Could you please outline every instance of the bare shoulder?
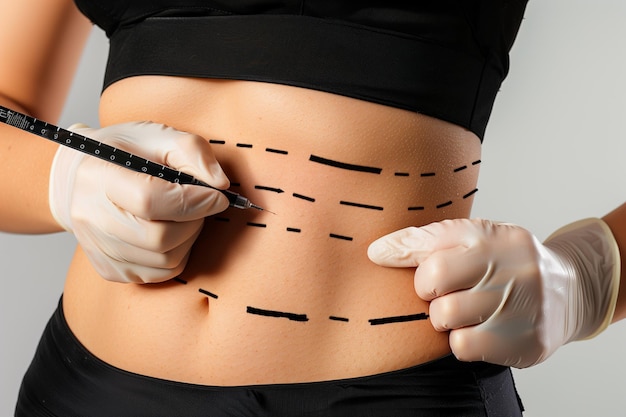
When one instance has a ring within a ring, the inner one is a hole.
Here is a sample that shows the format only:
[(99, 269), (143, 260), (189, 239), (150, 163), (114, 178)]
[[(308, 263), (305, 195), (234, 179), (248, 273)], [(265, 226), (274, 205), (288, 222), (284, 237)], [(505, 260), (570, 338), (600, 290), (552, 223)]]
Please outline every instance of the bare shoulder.
[(18, 1), (0, 0), (0, 41), (3, 45), (0, 49), (0, 95), (18, 104), (23, 108), (40, 117), (55, 120), (60, 113), (86, 39), (91, 29), (91, 23), (78, 10), (72, 0), (22, 0)]

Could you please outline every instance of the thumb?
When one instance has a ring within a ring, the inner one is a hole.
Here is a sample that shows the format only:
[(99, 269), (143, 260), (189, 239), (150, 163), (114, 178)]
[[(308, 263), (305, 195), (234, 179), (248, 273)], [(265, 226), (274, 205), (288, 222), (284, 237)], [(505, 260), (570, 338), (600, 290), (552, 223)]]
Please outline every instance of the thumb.
[(381, 266), (392, 267), (416, 267), (433, 252), (433, 244), (436, 238), (427, 228), (409, 227), (391, 233), (376, 240), (368, 248), (368, 256), (371, 261)]
[(439, 221), (420, 227), (410, 227), (396, 231), (378, 239), (369, 245), (368, 252), (368, 257), (376, 264), (389, 267), (416, 267), (436, 251), (462, 246), (469, 246), (475, 239), (478, 231), (485, 227), (486, 222), (480, 220), (458, 219)]

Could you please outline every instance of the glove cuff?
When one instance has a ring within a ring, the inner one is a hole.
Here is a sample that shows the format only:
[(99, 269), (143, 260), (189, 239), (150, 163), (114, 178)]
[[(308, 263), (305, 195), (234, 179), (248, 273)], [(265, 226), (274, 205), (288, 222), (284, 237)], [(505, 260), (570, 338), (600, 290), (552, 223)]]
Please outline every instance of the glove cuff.
[[(49, 183), (49, 202), (50, 210), (57, 223), (67, 231), (72, 233), (71, 217), (70, 212), (72, 193), (76, 170), (83, 156), (80, 152), (63, 146), (59, 146), (52, 163), (50, 172)], [(68, 129), (73, 131), (77, 129), (89, 128), (88, 126), (80, 123), (71, 125)]]
[(593, 338), (606, 329), (612, 321), (616, 305), (619, 290), (621, 267), (621, 259), (618, 245), (608, 225), (602, 220), (598, 218), (588, 218), (567, 225), (559, 229), (546, 239), (545, 245), (567, 255), (579, 275), (580, 300), (574, 302), (572, 307), (578, 309), (576, 316), (580, 324), (571, 340), (584, 340)]

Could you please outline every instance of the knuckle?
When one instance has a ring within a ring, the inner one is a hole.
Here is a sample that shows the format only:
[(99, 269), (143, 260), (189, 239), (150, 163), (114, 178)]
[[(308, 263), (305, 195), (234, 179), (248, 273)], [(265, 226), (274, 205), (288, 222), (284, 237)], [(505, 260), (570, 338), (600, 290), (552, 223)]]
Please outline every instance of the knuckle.
[(456, 358), (461, 361), (468, 362), (482, 360), (482, 356), (476, 355), (472, 348), (473, 343), (467, 333), (461, 330), (451, 330), (449, 337), (449, 344), (452, 351)]
[(438, 322), (442, 328), (448, 329), (451, 327), (447, 324), (453, 319), (459, 315), (460, 309), (457, 303), (455, 302), (453, 297), (448, 297), (444, 296), (436, 299), (431, 302), (430, 309), (430, 315), (436, 317)]
[(444, 294), (439, 290), (445, 282), (448, 274), (449, 268), (445, 259), (437, 254), (434, 254), (419, 266), (416, 271), (415, 290), (420, 297), (429, 300)]

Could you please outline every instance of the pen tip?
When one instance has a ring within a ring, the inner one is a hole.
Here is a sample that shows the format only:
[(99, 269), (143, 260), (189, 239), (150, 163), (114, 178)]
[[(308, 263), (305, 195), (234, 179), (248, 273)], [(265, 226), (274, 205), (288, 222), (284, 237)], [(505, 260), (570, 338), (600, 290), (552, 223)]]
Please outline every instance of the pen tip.
[(269, 210), (263, 208), (254, 204), (251, 204), (250, 207), (261, 211), (265, 211), (272, 214), (276, 215), (276, 213)]

